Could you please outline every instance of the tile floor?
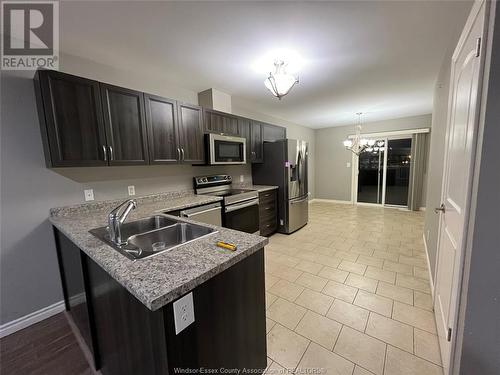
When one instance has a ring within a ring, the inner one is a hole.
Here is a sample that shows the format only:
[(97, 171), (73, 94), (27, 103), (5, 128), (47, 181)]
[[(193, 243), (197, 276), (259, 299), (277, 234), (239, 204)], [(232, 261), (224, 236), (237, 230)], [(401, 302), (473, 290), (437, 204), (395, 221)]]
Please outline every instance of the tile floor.
[(304, 374), (393, 375), (442, 375), (441, 362), (431, 301), (429, 279), (422, 237), (423, 225), (423, 213), (384, 208), (324, 203), (311, 203), (309, 224), (292, 235), (274, 234), (265, 250), (266, 268), (266, 295), (268, 358), (268, 374), (280, 374), (286, 370)]

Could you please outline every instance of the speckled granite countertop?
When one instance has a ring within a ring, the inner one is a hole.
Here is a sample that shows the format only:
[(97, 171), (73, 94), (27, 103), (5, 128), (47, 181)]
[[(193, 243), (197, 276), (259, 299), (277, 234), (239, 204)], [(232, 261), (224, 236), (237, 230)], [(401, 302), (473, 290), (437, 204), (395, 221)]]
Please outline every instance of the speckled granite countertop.
[[(148, 258), (135, 261), (130, 260), (89, 233), (90, 229), (106, 225), (106, 214), (122, 200), (102, 202), (52, 209), (50, 221), (58, 229), (148, 308), (154, 311), (184, 294), (265, 246), (268, 242), (267, 238), (215, 226), (203, 224), (217, 229), (217, 232), (207, 237)], [(179, 194), (166, 194), (137, 198), (138, 206), (129, 216), (128, 221), (152, 215), (159, 212), (186, 208), (219, 201), (221, 197), (199, 196), (187, 192)], [(236, 244), (238, 248), (233, 252), (215, 246), (217, 240)], [(182, 221), (193, 222), (192, 220), (177, 218)]]
[(259, 185), (240, 185), (243, 187), (247, 189), (257, 190), (258, 192), (262, 192), (272, 190), (280, 188), (277, 186)]

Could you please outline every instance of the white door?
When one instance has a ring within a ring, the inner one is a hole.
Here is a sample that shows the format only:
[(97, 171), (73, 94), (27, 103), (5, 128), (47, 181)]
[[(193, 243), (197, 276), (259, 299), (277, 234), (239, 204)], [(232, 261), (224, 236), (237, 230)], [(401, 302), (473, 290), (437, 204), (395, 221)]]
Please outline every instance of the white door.
[(455, 328), (464, 248), (466, 240), (465, 236), (467, 230), (474, 156), (478, 124), (479, 105), (482, 71), (481, 43), (484, 39), (483, 34), (485, 30), (485, 1), (475, 3), (452, 59), (449, 109), (448, 118), (441, 209), (436, 210), (441, 214), (439, 234), (438, 257), (434, 304), (442, 357), (445, 374), (449, 374), (452, 357), (452, 351), (455, 340)]

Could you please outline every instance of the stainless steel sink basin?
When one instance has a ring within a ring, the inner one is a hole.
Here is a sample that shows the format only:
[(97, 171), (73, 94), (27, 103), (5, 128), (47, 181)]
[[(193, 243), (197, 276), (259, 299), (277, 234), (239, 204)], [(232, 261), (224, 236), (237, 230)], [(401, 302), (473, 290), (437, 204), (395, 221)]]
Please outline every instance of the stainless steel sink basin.
[(183, 222), (160, 215), (156, 215), (152, 217), (126, 223), (122, 224), (122, 237), (127, 239), (123, 245), (118, 245), (111, 240), (106, 226), (90, 230), (91, 233), (101, 240), (132, 260), (146, 258), (165, 251), (171, 250), (179, 246), (196, 240), (216, 232), (216, 230), (205, 226)]

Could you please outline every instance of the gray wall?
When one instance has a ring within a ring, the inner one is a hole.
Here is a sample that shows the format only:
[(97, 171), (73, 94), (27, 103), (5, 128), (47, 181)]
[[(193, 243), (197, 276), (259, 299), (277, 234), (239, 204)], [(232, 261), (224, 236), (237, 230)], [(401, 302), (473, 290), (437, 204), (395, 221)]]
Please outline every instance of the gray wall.
[[(350, 167), (345, 166), (352, 161), (352, 153), (344, 148), (342, 143), (348, 135), (354, 134), (354, 125), (349, 126), (345, 126), (320, 129), (316, 131), (316, 169), (323, 172), (316, 175), (316, 198), (349, 201), (351, 200), (352, 163)], [(431, 127), (431, 114), (416, 116), (363, 124), (362, 129), (362, 133), (390, 131), (420, 128), (427, 128)], [(425, 191), (423, 191), (424, 198), (425, 200)], [(426, 176), (423, 181), (426, 183)]]
[(425, 213), (425, 224), (424, 231), (431, 271), (434, 281), (437, 249), (437, 243), (439, 223), (439, 216), (434, 212), (433, 208), (441, 206), (441, 194), (443, 171), (445, 139), (447, 119), (449, 90), (451, 65), (451, 58), (454, 48), (450, 48), (442, 64), (437, 80), (434, 92), (432, 127), (429, 152), (426, 208), (428, 208)]
[[(32, 80), (33, 72), (15, 72), (1, 71), (1, 181), (0, 202), (1, 206), (0, 279), (0, 325), (60, 301), (62, 297), (54, 245), (48, 220), (49, 207), (83, 203), (83, 189), (93, 188), (96, 200), (123, 198), (127, 197), (127, 185), (136, 185), (136, 196), (166, 191), (191, 189), (193, 175), (216, 173), (231, 173), (238, 182), (241, 175), (246, 183), (251, 181), (251, 166), (203, 167), (181, 166), (151, 166), (49, 169), (45, 167)], [(61, 67), (62, 71), (191, 103), (197, 103), (197, 93), (171, 85), (158, 77), (149, 76), (146, 68), (139, 73), (120, 70), (88, 60), (66, 55), (61, 55)], [(300, 126), (289, 124), (290, 136), (298, 136), (302, 132), (314, 132), (310, 129), (302, 130)]]
[(496, 3), (496, 22), (492, 45), (491, 65), (489, 72), (489, 79), (484, 118), (484, 126), (480, 131), (478, 156), (474, 192), (476, 199), (472, 204), (472, 212), (473, 228), (465, 261), (463, 286), (459, 319), (458, 334), (461, 340), (457, 348), (456, 362), (460, 364), (455, 373), (490, 375), (498, 374), (500, 369), (500, 229), (498, 217), (500, 210), (500, 172), (498, 150), (500, 138), (500, 7)]
[(309, 145), (308, 174), (308, 179), (309, 191), (311, 197), (315, 197), (316, 183), (315, 185), (316, 173), (316, 165), (315, 163), (317, 155), (316, 148), (316, 139), (315, 130), (278, 118), (266, 115), (258, 112), (249, 107), (249, 103), (244, 101), (239, 98), (233, 98), (232, 103), (232, 112), (235, 114), (252, 118), (265, 122), (267, 122), (286, 127), (287, 129), (287, 137), (293, 139), (298, 139), (307, 141)]

